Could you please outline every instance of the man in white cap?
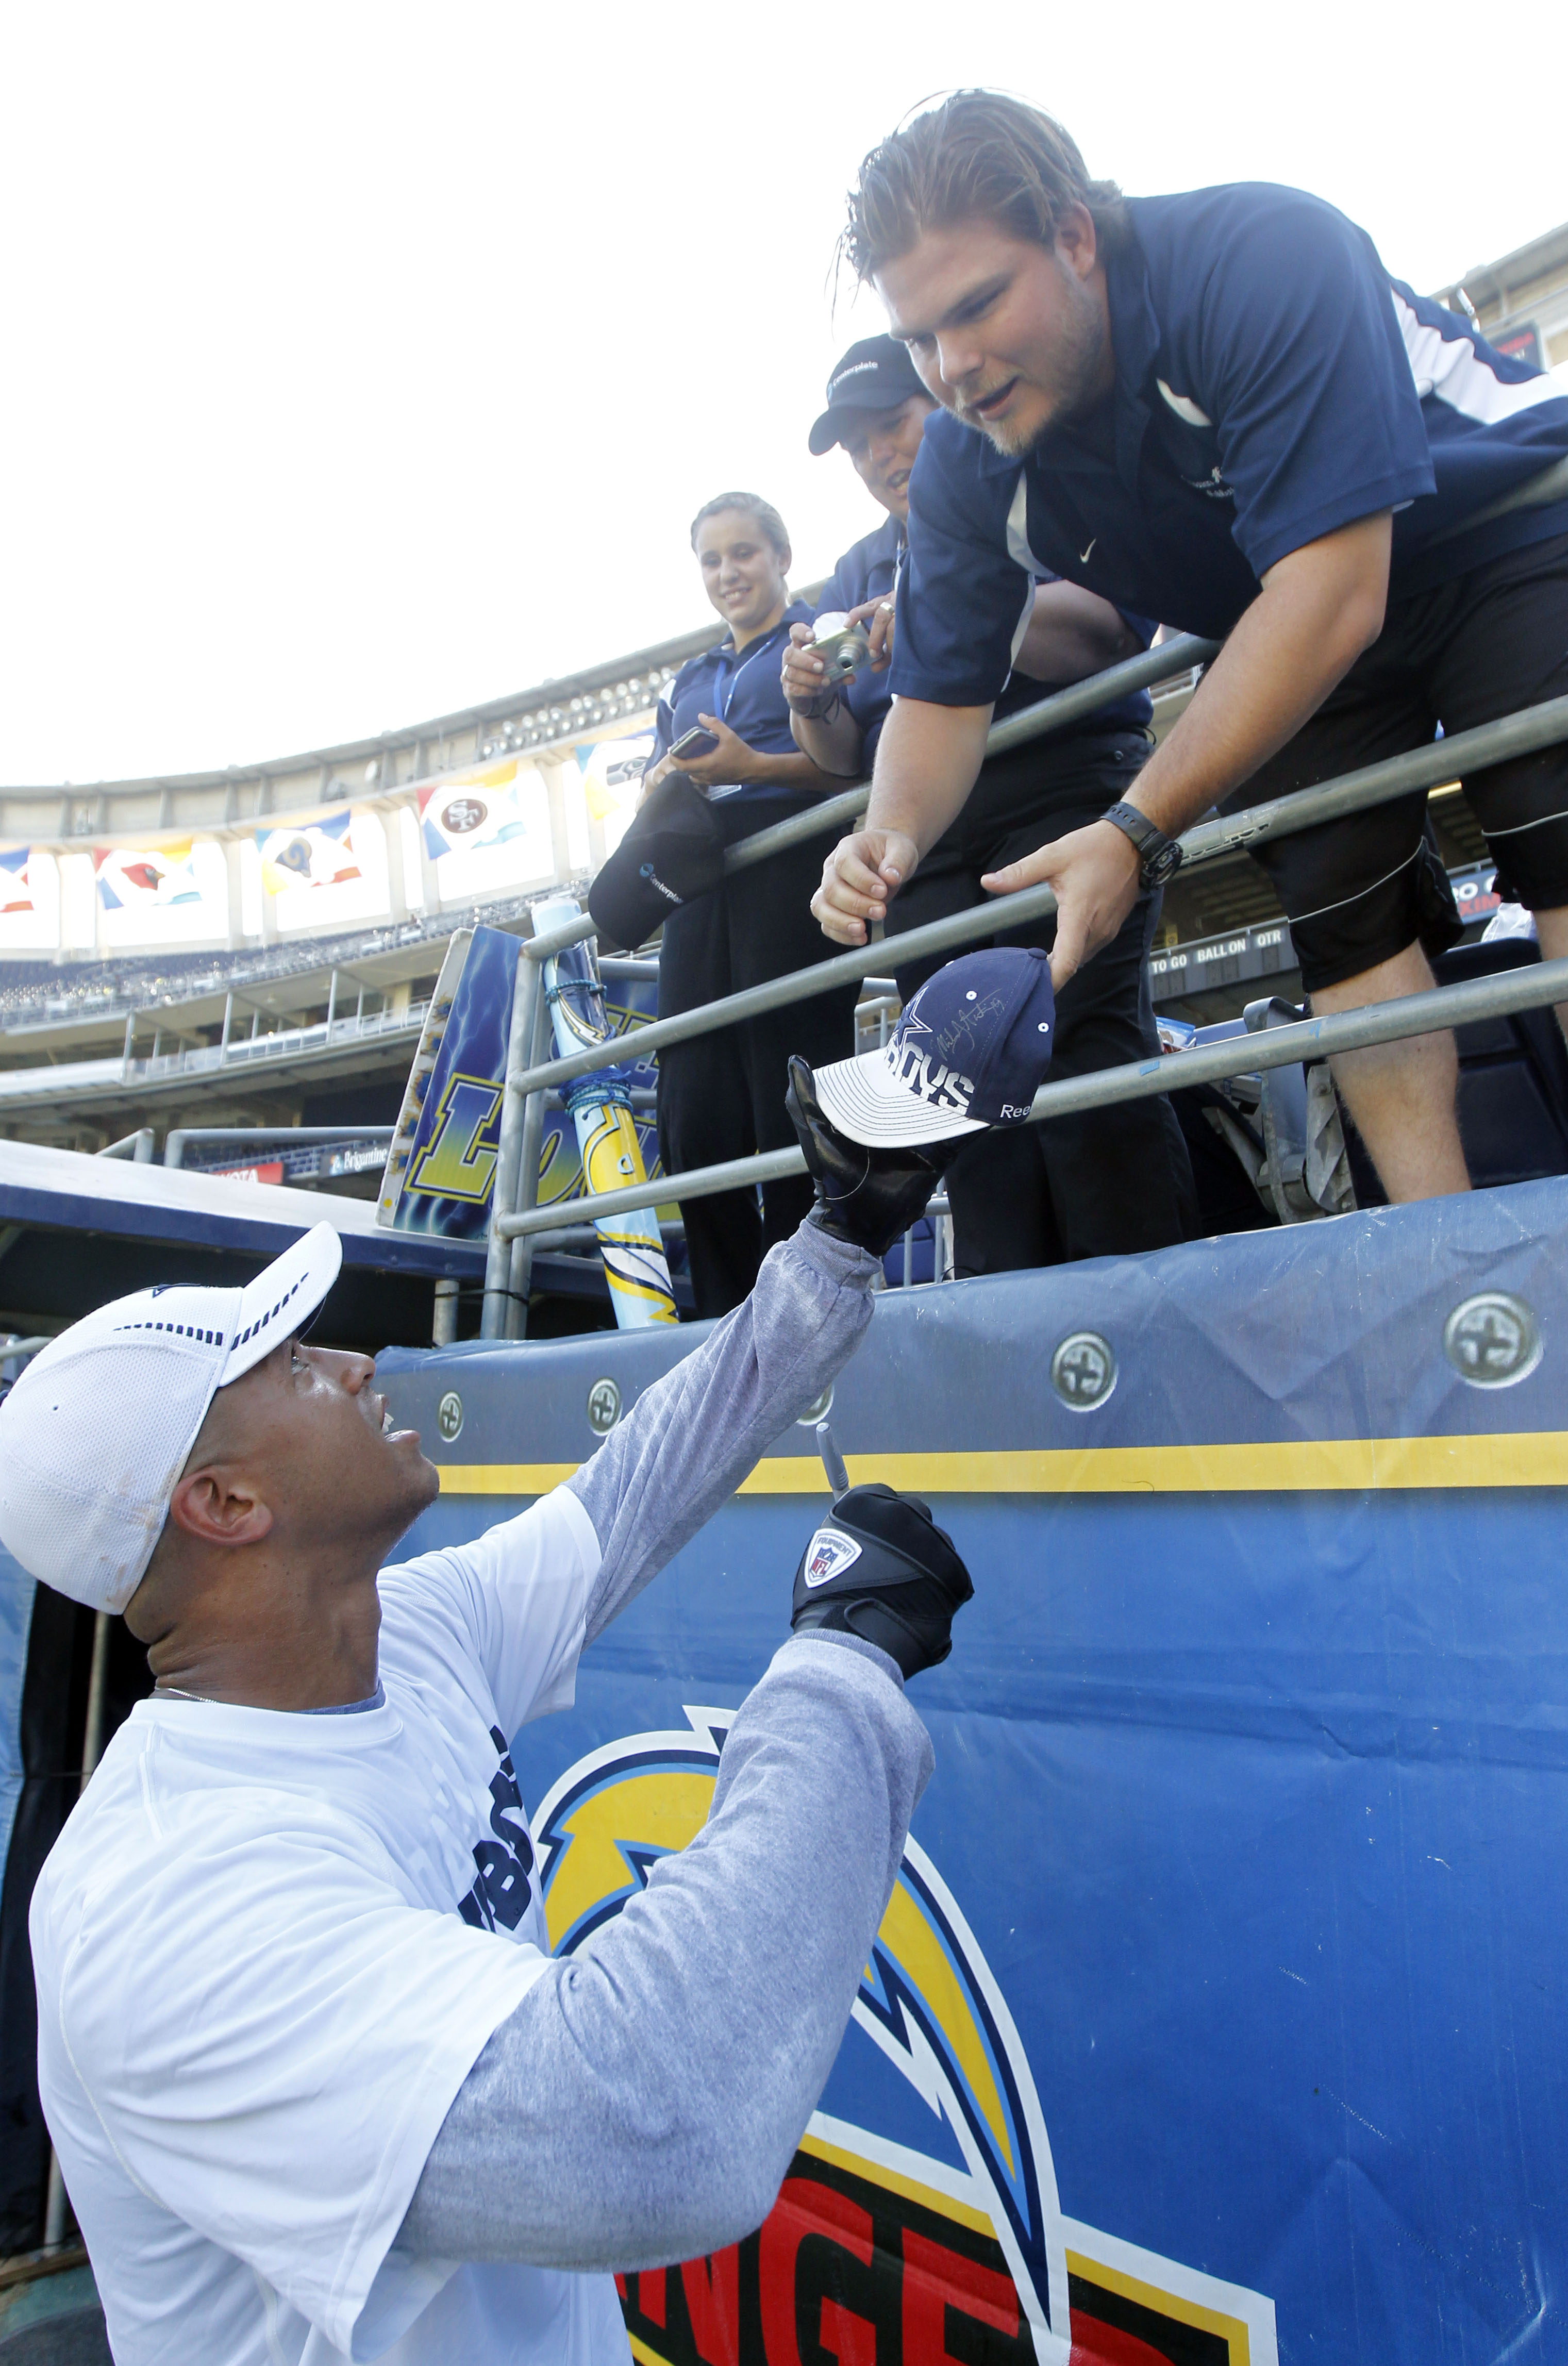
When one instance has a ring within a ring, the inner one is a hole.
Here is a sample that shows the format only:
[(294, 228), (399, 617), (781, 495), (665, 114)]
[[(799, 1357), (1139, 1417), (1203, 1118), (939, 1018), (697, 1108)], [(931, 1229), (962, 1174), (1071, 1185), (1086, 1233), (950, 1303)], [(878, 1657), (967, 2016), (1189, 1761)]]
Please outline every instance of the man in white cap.
[(310, 1346), (300, 1334), (338, 1272), (338, 1236), (318, 1225), (243, 1290), (171, 1286), (105, 1306), (51, 1343), (0, 1406), (0, 1538), (29, 1572), (84, 1604), (120, 1611), (149, 1651), (157, 1687), (115, 1736), (39, 1879), (29, 1920), (39, 2000), (39, 2090), (72, 2202), (93, 2259), (118, 2365), (313, 2366), (329, 2358), (584, 2365), (627, 2354), (613, 2282), (598, 2270), (660, 2264), (728, 2245), (761, 2222), (832, 2062), (931, 1757), (901, 1682), (941, 1658), (968, 1581), (869, 1552), (863, 1580), (817, 1594), (796, 1580), (796, 1624), (730, 1730), (705, 1831), (572, 1957), (553, 1961), (508, 1736), (571, 1699), (579, 1653), (716, 1507), (850, 1355), (869, 1316), (875, 1256), (931, 1189), (926, 1162), (888, 1153), (848, 1213), (825, 1187), (818, 1213), (766, 1261), (752, 1297), (657, 1384), (568, 1483), (474, 1542), (380, 1567), (439, 1483), (414, 1431), (397, 1427), (367, 1357)]

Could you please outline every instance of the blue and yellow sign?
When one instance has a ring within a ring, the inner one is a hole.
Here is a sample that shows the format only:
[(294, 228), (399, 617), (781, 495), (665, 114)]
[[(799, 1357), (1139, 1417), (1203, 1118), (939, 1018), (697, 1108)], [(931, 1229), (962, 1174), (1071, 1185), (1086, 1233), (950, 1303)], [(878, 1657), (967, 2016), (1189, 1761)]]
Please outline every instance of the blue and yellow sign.
[[(850, 2366), (937, 2366), (942, 2360), (1036, 2360), (1054, 2366), (1277, 2366), (1271, 2301), (1067, 2221), (1061, 2214), (1046, 2129), (1030, 2064), (1000, 1989), (956, 1900), (925, 1850), (909, 1841), (861, 1984), (846, 2048), (868, 2040), (950, 2131), (964, 2166), (917, 2154), (877, 2129), (817, 2112), (764, 2226), (745, 2242), (705, 2259), (618, 2279), (633, 2353), (646, 2366), (798, 2366), (825, 2353)], [(645, 1886), (653, 1864), (687, 1845), (705, 1824), (731, 1710), (688, 1708), (689, 1729), (637, 1734), (589, 1753), (549, 1790), (535, 1821), (552, 1950), (572, 1954)]]
[(482, 1238), (488, 1224), (499, 1146), (507, 1051), (520, 941), (498, 930), (481, 927), (448, 957), (411, 1076), (384, 1185), (380, 1219), (398, 1229), (466, 1239)]

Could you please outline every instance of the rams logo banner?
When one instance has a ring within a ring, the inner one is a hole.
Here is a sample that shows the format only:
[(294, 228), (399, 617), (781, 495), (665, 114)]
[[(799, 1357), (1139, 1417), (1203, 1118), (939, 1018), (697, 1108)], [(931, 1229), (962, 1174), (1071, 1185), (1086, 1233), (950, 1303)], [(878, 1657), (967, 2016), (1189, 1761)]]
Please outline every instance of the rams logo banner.
[[(928, 1854), (911, 1840), (860, 1986), (846, 2048), (860, 2031), (948, 2131), (963, 2168), (820, 2111), (814, 2116), (773, 2209), (757, 2234), (715, 2257), (617, 2278), (634, 2356), (646, 2366), (1000, 2366), (1004, 2360), (1069, 2366), (1277, 2366), (1273, 2303), (1266, 2297), (1157, 2257), (1063, 2215), (1035, 2079), (1006, 2003), (956, 1900)], [(685, 1846), (705, 1823), (731, 1710), (688, 1708), (689, 1729), (637, 1734), (590, 1753), (554, 1785), (535, 1819), (543, 1896), (554, 1952), (570, 1955), (638, 1892), (658, 1858)]]

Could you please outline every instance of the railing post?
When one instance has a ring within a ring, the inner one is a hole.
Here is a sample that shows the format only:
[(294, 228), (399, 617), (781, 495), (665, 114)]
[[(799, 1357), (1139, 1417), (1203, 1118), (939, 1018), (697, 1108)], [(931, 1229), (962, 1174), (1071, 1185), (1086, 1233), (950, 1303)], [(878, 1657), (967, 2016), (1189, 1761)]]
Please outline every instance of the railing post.
[[(547, 1102), (547, 1094), (538, 1091), (525, 1098), (517, 1199), (519, 1205), (532, 1208), (537, 1204), (539, 1165)], [(530, 1234), (511, 1241), (504, 1335), (509, 1340), (525, 1337), (527, 1305), (536, 1241)], [(529, 1065), (536, 1065), (544, 1057), (552, 1035), (549, 1008), (543, 988), (542, 963), (528, 963), (540, 976), (540, 988), (536, 998), (531, 1042), (528, 1048)]]
[(541, 1004), (540, 965), (530, 958), (525, 943), (519, 950), (510, 1028), (497, 1160), (492, 1192), (480, 1332), (483, 1339), (500, 1339), (506, 1335), (507, 1289), (513, 1258), (512, 1245), (497, 1232), (498, 1220), (515, 1211), (526, 1117), (536, 1095), (525, 1100), (511, 1088), (513, 1077), (521, 1076), (531, 1064), (536, 1014)]

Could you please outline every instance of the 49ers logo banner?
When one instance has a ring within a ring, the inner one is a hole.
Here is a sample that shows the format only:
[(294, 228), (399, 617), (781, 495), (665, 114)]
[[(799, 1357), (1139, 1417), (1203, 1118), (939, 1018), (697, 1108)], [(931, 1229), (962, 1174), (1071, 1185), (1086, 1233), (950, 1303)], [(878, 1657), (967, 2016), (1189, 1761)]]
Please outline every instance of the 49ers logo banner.
[[(910, 1840), (857, 1996), (844, 2052), (869, 2044), (944, 2132), (926, 2152), (884, 2128), (818, 2111), (766, 2224), (746, 2241), (711, 2258), (618, 2279), (634, 2355), (649, 2366), (936, 2366), (942, 2360), (1071, 2366), (1277, 2366), (1273, 2306), (1269, 2299), (1160, 2258), (1063, 2215), (1036, 2082), (1003, 1996), (953, 1894), (926, 1852)], [(569, 1954), (623, 1908), (660, 1856), (685, 1846), (705, 1822), (731, 1711), (688, 1708), (689, 1730), (637, 1734), (590, 1753), (551, 1787), (536, 1818), (542, 1890), (554, 1951)]]

